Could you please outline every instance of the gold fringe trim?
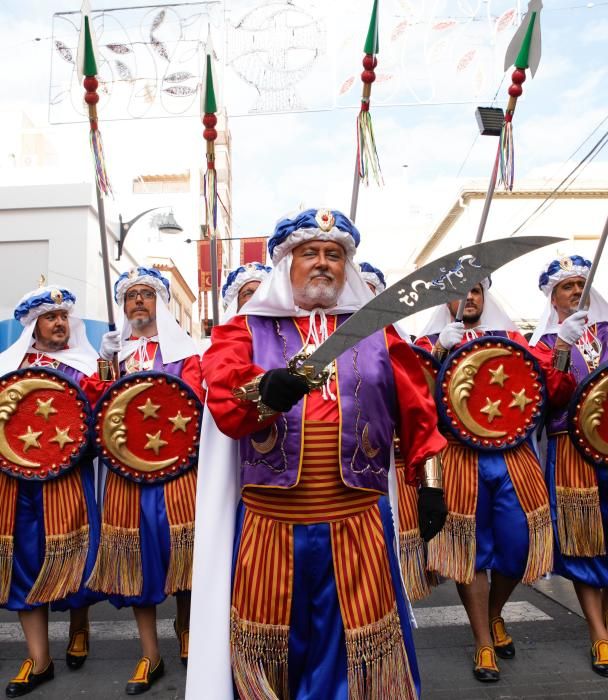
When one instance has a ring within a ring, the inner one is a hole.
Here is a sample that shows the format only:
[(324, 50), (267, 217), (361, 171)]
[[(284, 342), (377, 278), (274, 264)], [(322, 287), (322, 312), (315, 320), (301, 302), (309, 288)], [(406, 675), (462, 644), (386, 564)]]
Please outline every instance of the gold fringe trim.
[(425, 544), (420, 535), (418, 528), (399, 533), (400, 555), (401, 569), (408, 597), (411, 602), (418, 601), (430, 595), (432, 586), (438, 585), (437, 576), (426, 570), (426, 553)]
[(348, 700), (372, 700), (388, 698), (398, 698), (402, 700), (418, 700), (407, 657), (398, 613), (395, 605), (392, 610), (383, 619), (363, 627), (345, 631), (347, 655)]
[(476, 532), (475, 515), (464, 515), (449, 512), (444, 527), (427, 545), (427, 568), (432, 571), (461, 583), (467, 584), (472, 582), (475, 574), (476, 548)]
[(76, 531), (71, 533), (58, 535), (48, 535), (45, 539), (45, 555), (40, 572), (29, 593), (26, 602), (32, 605), (63, 599), (69, 594), (77, 592), (80, 588), (89, 547), (89, 526), (85, 525)]
[(556, 490), (557, 502), (557, 522), (560, 550), (563, 554), (569, 556), (592, 557), (606, 554), (598, 488), (575, 488), (558, 486)]
[(194, 548), (194, 523), (186, 523), (188, 524), (170, 525), (170, 558), (165, 585), (165, 594), (173, 594), (179, 591), (190, 591), (192, 586), (193, 546)]
[(544, 505), (526, 515), (529, 532), (529, 548), (526, 569), (522, 577), (522, 583), (531, 584), (545, 574), (551, 571), (553, 567), (553, 533), (549, 505)]
[(108, 594), (115, 594), (131, 597), (140, 595), (143, 587), (143, 580), (141, 554), (140, 533), (138, 528), (124, 528), (102, 523), (100, 543), (94, 568), (86, 584), (88, 588)]
[(241, 619), (235, 607), (231, 608), (231, 627), (230, 638), (233, 675), (240, 698), (251, 700), (289, 700), (288, 670), (288, 654), (289, 626), (264, 624)]
[(0, 538), (0, 604), (5, 604), (8, 600), (10, 589), (12, 575), (13, 561), (13, 535), (2, 535)]

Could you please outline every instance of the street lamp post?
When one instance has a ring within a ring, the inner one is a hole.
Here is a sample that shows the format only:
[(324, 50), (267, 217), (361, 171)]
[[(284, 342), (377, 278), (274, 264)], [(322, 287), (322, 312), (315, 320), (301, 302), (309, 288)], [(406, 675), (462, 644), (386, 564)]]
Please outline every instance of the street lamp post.
[[(154, 207), (140, 213), (128, 222), (123, 222), (122, 215), (119, 215), (119, 236), (116, 262), (120, 260), (122, 253), (125, 240), (128, 233), (132, 227), (140, 218), (153, 211), (167, 208), (165, 207)], [(179, 225), (175, 219), (172, 211), (168, 214), (165, 222), (157, 227), (162, 233), (178, 233), (183, 232), (183, 228)]]

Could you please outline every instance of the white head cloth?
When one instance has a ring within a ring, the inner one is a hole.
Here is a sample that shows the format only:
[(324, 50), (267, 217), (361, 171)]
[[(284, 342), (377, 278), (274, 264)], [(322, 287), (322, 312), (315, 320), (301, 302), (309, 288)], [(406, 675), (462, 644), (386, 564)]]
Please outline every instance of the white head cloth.
[[(178, 323), (159, 294), (156, 295), (156, 322), (158, 335), (151, 338), (141, 339), (130, 339), (133, 331), (131, 324), (124, 313), (124, 305), (119, 305), (119, 325), (121, 322), (121, 350), (119, 354), (119, 362), (129, 358), (146, 340), (152, 340), (159, 343), (163, 361), (166, 364), (179, 361), (191, 356), (201, 354), (194, 341)], [(147, 284), (147, 282), (140, 282), (140, 284)]]
[[(551, 296), (555, 286), (566, 279), (573, 277), (582, 277), (587, 279), (590, 269), (590, 263), (578, 256), (571, 256), (576, 260), (580, 260), (582, 264), (576, 264), (565, 266), (561, 265), (551, 273), (548, 272), (552, 267), (556, 268), (559, 261), (553, 261), (545, 268), (541, 274), (539, 286), (547, 298), (547, 301), (535, 330), (530, 341), (531, 346), (536, 345), (543, 335), (557, 333), (559, 329), (558, 315), (551, 301)], [(608, 303), (593, 286), (590, 291), (587, 317), (589, 325), (602, 321), (608, 321)]]
[(250, 263), (238, 268), (229, 275), (222, 291), (224, 298), (224, 303), (225, 307), (220, 322), (225, 323), (238, 314), (238, 296), (242, 287), (250, 282), (255, 281), (262, 282), (271, 274), (272, 270), (270, 267), (263, 266), (259, 263)]
[[(483, 331), (494, 330), (517, 330), (517, 326), (513, 322), (506, 312), (489, 290), (489, 280), (485, 280), (481, 283), (484, 290), (484, 305), (482, 313), (475, 330)], [(448, 304), (444, 304), (437, 307), (435, 311), (423, 329), (420, 335), (430, 335), (441, 332), (443, 328), (454, 320), (447, 305)]]
[[(18, 369), (28, 352), (43, 352), (33, 348), (35, 342), (34, 331), (38, 317), (50, 311), (65, 310), (69, 312), (68, 320), (70, 331), (70, 337), (68, 343), (68, 348), (55, 351), (44, 351), (45, 356), (58, 361), (88, 376), (92, 375), (97, 369), (98, 354), (91, 345), (88, 339), (84, 322), (72, 314), (74, 302), (70, 300), (65, 300), (58, 303), (50, 301), (31, 308), (27, 313), (19, 319), (24, 327), (20, 337), (8, 348), (0, 354), (0, 376)], [(39, 288), (25, 295), (18, 304), (19, 307), (30, 299), (48, 293), (50, 294), (62, 288), (55, 285)]]
[[(273, 270), (272, 274), (263, 281), (256, 291), (254, 296), (242, 307), (240, 314), (244, 314), (277, 317), (309, 316), (311, 312), (297, 306), (294, 301), (290, 275), (292, 256), (291, 252), (282, 257)], [(357, 266), (353, 263), (351, 258), (347, 257), (346, 263), (345, 282), (334, 307), (324, 310), (326, 314), (334, 314), (353, 313), (374, 296), (363, 279)]]

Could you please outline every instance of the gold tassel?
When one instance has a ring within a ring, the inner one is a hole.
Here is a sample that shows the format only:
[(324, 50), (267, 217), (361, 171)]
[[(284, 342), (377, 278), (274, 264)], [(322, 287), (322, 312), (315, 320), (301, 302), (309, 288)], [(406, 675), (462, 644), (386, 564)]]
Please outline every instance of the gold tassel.
[(5, 604), (8, 600), (10, 589), (12, 575), (13, 559), (13, 537), (10, 535), (2, 535), (0, 538), (0, 604)]
[(400, 560), (402, 573), (408, 597), (411, 602), (418, 601), (430, 595), (432, 587), (438, 584), (436, 575), (426, 570), (426, 557), (425, 544), (420, 535), (418, 528), (399, 533), (400, 553)]
[(100, 543), (94, 568), (89, 579), (86, 584), (88, 588), (110, 594), (116, 594), (128, 597), (141, 595), (143, 584), (140, 537), (139, 528), (124, 528), (102, 523)]
[(563, 554), (569, 556), (592, 557), (606, 554), (598, 488), (582, 488), (562, 487), (558, 486), (556, 490), (557, 500), (557, 521), (560, 549)]
[(288, 652), (289, 626), (262, 624), (241, 619), (234, 606), (231, 611), (231, 630), (230, 639), (233, 674), (239, 696), (248, 700), (289, 700), (288, 672)]
[(71, 533), (58, 535), (48, 535), (45, 539), (45, 556), (40, 572), (29, 593), (26, 602), (32, 605), (63, 599), (69, 594), (77, 592), (80, 587), (88, 553), (89, 539), (89, 526), (85, 525), (76, 531)]
[(404, 643), (398, 612), (395, 606), (384, 618), (358, 629), (345, 629), (347, 656), (348, 700), (363, 700), (393, 698), (404, 700), (417, 700), (417, 694), (411, 674)]
[(193, 556), (194, 534), (194, 522), (180, 525), (170, 525), (170, 558), (165, 585), (165, 594), (173, 594), (179, 591), (189, 591), (192, 587), (192, 572)]
[(544, 505), (526, 515), (529, 533), (529, 548), (526, 568), (521, 581), (525, 584), (531, 584), (553, 569), (553, 533), (549, 505)]
[(476, 547), (476, 534), (475, 515), (466, 515), (449, 512), (444, 527), (428, 544), (427, 557), (427, 568), (441, 575), (452, 579), (459, 583), (471, 583), (475, 573)]

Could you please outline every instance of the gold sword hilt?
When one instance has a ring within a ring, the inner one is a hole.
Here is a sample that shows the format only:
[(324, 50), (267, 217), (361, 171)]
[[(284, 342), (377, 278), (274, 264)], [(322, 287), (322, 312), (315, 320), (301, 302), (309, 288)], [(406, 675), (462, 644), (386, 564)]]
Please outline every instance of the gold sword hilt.
[[(314, 389), (319, 388), (325, 384), (329, 376), (329, 370), (327, 369), (317, 374), (313, 365), (306, 364), (306, 360), (308, 356), (306, 353), (298, 353), (289, 360), (287, 369), (292, 375), (300, 377), (305, 380), (310, 389)], [(260, 374), (252, 380), (239, 387), (232, 388), (232, 393), (235, 398), (244, 401), (250, 401), (256, 404), (258, 412), (258, 422), (262, 422), (276, 414), (277, 412), (262, 402), (259, 387), (261, 379), (264, 375)]]

